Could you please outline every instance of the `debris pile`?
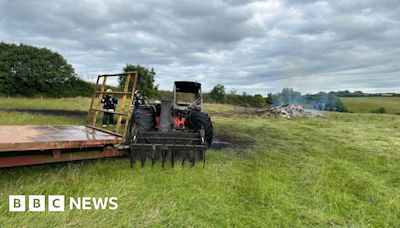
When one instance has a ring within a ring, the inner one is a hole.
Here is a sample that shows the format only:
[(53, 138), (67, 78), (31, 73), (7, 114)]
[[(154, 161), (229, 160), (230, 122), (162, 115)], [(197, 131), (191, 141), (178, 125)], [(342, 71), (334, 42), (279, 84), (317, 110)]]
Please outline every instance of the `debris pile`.
[(243, 116), (247, 116), (247, 117), (255, 115), (263, 116), (268, 117), (280, 117), (284, 118), (289, 119), (296, 117), (301, 117), (308, 116), (313, 117), (319, 119), (325, 119), (329, 118), (325, 116), (320, 112), (322, 111), (306, 108), (302, 105), (293, 104), (284, 105), (280, 106), (272, 105), (265, 108), (259, 109), (247, 109), (244, 111), (229, 111), (212, 113), (212, 116), (216, 116), (229, 117), (234, 115)]
[(270, 106), (266, 108), (256, 110), (257, 114), (261, 115), (265, 115), (269, 117), (281, 117), (289, 119), (295, 117), (302, 117), (305, 115), (304, 108), (302, 105), (290, 104), (289, 105), (279, 106)]

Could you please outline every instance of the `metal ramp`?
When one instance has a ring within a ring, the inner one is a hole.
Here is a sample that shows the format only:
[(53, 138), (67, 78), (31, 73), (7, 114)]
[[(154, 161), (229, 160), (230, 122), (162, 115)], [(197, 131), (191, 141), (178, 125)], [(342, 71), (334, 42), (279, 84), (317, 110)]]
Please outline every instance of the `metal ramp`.
[[(128, 130), (128, 125), (131, 119), (132, 115), (132, 105), (134, 101), (134, 93), (136, 86), (137, 82), (138, 74), (137, 72), (124, 72), (126, 73), (114, 74), (109, 74), (99, 75), (96, 82), (90, 107), (88, 114), (87, 127), (125, 138)], [(107, 93), (120, 96), (123, 95), (119, 103), (118, 101), (117, 110), (115, 111), (109, 111), (102, 109), (101, 99), (106, 92), (106, 85), (108, 77), (125, 77), (125, 83), (123, 91), (117, 91), (109, 92)], [(114, 114), (118, 116), (116, 126), (112, 129), (108, 129), (97, 126), (98, 116), (99, 118), (99, 113), (109, 113)], [(123, 129), (120, 128), (124, 119), (124, 124)], [(101, 81), (101, 85), (99, 84)]]

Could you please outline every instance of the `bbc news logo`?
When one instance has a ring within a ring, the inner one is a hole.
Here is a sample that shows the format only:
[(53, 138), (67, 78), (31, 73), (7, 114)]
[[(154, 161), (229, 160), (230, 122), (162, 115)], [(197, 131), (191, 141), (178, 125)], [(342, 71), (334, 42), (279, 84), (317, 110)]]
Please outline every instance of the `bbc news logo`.
[(27, 196), (23, 195), (9, 195), (9, 212), (23, 212), (27, 211), (34, 212), (45, 212), (46, 210), (50, 212), (62, 212), (66, 209), (73, 210), (114, 210), (118, 209), (118, 197), (106, 197), (102, 198), (92, 197), (71, 197), (67, 198), (63, 195), (48, 195), (47, 197), (44, 195), (31, 195)]

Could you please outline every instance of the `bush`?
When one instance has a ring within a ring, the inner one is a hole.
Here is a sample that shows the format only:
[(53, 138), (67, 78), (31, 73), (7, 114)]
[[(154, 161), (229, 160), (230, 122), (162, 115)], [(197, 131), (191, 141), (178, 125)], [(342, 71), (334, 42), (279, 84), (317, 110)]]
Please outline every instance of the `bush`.
[(0, 45), (0, 93), (9, 96), (24, 96), (31, 97), (36, 96), (59, 97), (82, 96), (91, 96), (93, 85), (78, 78), (74, 71), (73, 67), (59, 54), (48, 49), (44, 48), (39, 48), (23, 44), (18, 45), (1, 42)]
[(254, 95), (249, 95), (245, 93), (241, 94), (243, 95), (231, 94), (227, 94), (225, 98), (225, 103), (233, 105), (236, 105), (246, 107), (258, 107), (256, 108), (264, 107), (266, 104), (265, 99), (262, 95), (258, 94)]
[(320, 92), (320, 93), (312, 95), (306, 95), (304, 96), (305, 104), (306, 104), (313, 107), (314, 109), (330, 111), (346, 112), (348, 110), (347, 109), (343, 103), (340, 98), (332, 94), (329, 94), (324, 92)]
[(372, 110), (371, 113), (383, 114), (386, 113), (386, 109), (383, 107), (381, 107), (375, 110)]
[(225, 94), (225, 89), (224, 85), (220, 84), (218, 84), (214, 86), (209, 95), (210, 95), (211, 100), (212, 100), (217, 103), (224, 103), (226, 92)]
[(295, 91), (291, 88), (283, 88), (281, 92), (274, 95), (272, 95), (271, 100), (272, 100), (272, 104), (277, 105), (297, 104), (302, 104), (304, 103), (304, 99), (300, 92)]

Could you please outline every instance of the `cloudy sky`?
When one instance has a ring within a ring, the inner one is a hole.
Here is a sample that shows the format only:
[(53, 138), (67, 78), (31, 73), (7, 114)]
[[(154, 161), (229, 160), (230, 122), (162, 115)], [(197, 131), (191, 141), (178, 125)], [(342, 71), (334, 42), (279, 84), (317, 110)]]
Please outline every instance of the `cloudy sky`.
[(12, 0), (0, 0), (0, 40), (5, 42), (24, 43), (49, 48), (62, 54), (74, 67), (76, 72), (84, 79), (93, 81), (96, 74), (119, 72), (126, 63), (140, 64), (154, 67), (157, 73), (156, 80), (162, 89), (170, 89), (174, 80), (196, 80), (202, 83), (207, 91), (218, 82), (224, 84), (228, 90), (235, 88), (239, 91), (265, 94), (279, 90), (284, 87), (291, 87), (304, 92), (311, 92), (350, 89), (371, 92), (400, 91), (400, 2), (396, 0), (337, 0), (333, 1), (281, 0), (259, 1), (223, 0), (204, 1), (184, 0), (175, 1), (155, 0), (138, 1), (128, 0), (99, 1), (83, 0), (76, 1)]

